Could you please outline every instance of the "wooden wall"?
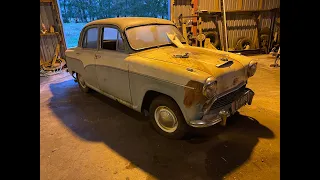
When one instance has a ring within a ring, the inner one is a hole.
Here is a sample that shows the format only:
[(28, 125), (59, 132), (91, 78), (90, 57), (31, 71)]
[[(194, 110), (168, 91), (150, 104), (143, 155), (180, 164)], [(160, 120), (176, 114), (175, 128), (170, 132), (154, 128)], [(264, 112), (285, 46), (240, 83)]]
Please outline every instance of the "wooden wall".
[[(53, 58), (57, 44), (60, 43), (60, 55), (63, 59), (65, 57), (64, 53), (66, 49), (66, 45), (64, 37), (62, 23), (60, 15), (59, 6), (57, 2), (57, 0), (40, 0), (40, 60), (45, 61), (43, 62), (51, 61)], [(42, 34), (41, 31), (42, 27), (42, 23), (43, 23), (48, 31), (49, 31), (51, 25), (53, 25), (56, 33), (50, 33)]]

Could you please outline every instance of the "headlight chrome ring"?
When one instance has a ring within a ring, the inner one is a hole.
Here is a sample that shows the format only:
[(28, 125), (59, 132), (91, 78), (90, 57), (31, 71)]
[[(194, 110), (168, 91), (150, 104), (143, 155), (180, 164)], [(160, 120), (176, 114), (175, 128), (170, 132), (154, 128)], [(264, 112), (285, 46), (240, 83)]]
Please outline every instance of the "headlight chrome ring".
[(203, 87), (203, 91), (202, 92), (204, 96), (210, 99), (216, 95), (217, 89), (217, 81), (212, 77), (208, 77), (210, 78), (207, 78)]
[(250, 62), (248, 66), (248, 72), (247, 70), (248, 74), (248, 77), (252, 77), (255, 73), (257, 68), (257, 62), (253, 60), (251, 61)]

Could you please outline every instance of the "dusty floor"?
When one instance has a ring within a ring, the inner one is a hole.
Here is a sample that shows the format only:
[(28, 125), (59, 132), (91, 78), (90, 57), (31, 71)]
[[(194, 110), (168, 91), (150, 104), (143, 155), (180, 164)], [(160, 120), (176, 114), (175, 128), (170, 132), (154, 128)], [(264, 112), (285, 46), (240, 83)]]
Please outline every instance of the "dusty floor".
[(227, 128), (213, 127), (202, 129), (191, 139), (178, 141), (174, 140), (169, 140), (157, 134), (142, 115), (97, 93), (85, 94), (80, 91), (77, 85), (69, 74), (61, 74), (54, 77), (40, 79), (40, 176), (42, 180), (52, 179), (77, 180), (97, 179), (111, 180), (115, 179), (128, 180), (172, 179), (183, 180), (229, 179), (234, 180), (240, 179), (247, 180), (253, 179), (274, 180), (280, 179), (280, 68), (272, 68), (268, 66), (274, 61), (266, 55), (253, 56), (258, 59), (259, 65), (256, 75), (249, 80), (249, 85), (256, 93), (253, 104), (242, 109), (239, 114), (229, 119)]

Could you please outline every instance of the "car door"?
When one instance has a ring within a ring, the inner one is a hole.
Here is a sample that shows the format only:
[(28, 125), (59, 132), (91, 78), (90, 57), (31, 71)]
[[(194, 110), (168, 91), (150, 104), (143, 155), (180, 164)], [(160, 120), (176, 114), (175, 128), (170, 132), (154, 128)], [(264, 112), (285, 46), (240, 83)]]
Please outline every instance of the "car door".
[(126, 58), (129, 54), (124, 51), (123, 41), (120, 33), (117, 28), (110, 26), (102, 26), (100, 35), (101, 35), (100, 43), (98, 52), (96, 54), (96, 72), (99, 86), (102, 91), (106, 93), (122, 100), (126, 102), (131, 104), (131, 98), (129, 85), (128, 68), (128, 64)]
[(96, 70), (95, 66), (96, 62), (95, 56), (97, 52), (99, 43), (99, 27), (97, 26), (90, 26), (86, 28), (85, 28), (82, 35), (81, 39), (81, 46), (76, 51), (76, 55), (77, 59), (80, 59), (83, 65), (83, 71), (81, 72), (77, 72), (79, 73), (83, 76), (87, 84), (88, 84), (96, 88), (98, 88), (98, 81), (96, 75)]

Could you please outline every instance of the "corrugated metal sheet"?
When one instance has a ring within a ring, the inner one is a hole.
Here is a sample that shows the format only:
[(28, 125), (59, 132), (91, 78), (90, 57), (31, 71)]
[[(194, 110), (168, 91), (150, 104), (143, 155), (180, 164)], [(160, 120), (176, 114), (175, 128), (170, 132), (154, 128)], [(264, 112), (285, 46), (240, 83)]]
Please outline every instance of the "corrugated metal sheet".
[[(257, 26), (252, 16), (236, 13), (227, 13), (227, 18), (228, 44), (229, 48), (235, 48), (236, 41), (241, 37), (245, 37), (250, 38), (253, 42), (255, 38), (257, 31)], [(241, 10), (245, 11), (262, 10), (268, 10), (276, 8), (280, 8), (280, 0), (239, 0), (225, 0), (226, 6), (226, 11), (237, 11)], [(206, 10), (210, 12), (219, 12), (221, 8), (220, 0), (199, 0), (199, 10)], [(273, 14), (270, 12), (261, 12), (261, 18), (258, 27), (262, 28), (267, 27), (270, 29)], [(174, 16), (177, 23), (177, 17), (182, 13), (184, 16), (191, 15), (191, 5), (175, 5), (175, 11)], [(202, 25), (204, 31), (211, 29), (216, 30), (215, 24), (211, 21), (203, 22)], [(222, 33), (222, 21), (218, 19), (218, 24), (219, 32)], [(223, 36), (220, 35), (220, 41), (223, 46), (224, 41), (222, 38)], [(255, 44), (252, 48), (257, 48)], [(180, 3), (183, 4), (181, 0)]]
[[(262, 8), (260, 9), (260, 0), (240, 0), (240, 4), (242, 2), (241, 8), (238, 7), (240, 7), (239, 0), (225, 0), (226, 11), (233, 11), (242, 10), (247, 11), (254, 10), (268, 10), (276, 8), (280, 8), (280, 0), (262, 0)], [(221, 1), (219, 0), (199, 0), (199, 6), (200, 10), (207, 10), (210, 12), (220, 12), (221, 10)]]
[(242, 3), (242, 9), (240, 10), (247, 10), (245, 11), (254, 10), (258, 10), (259, 8), (259, 0), (243, 0)]
[(202, 22), (202, 27), (204, 30), (209, 29), (216, 29), (216, 27), (213, 21), (210, 21), (206, 22)]
[(271, 12), (263, 12), (265, 13), (261, 13), (261, 18), (259, 27), (260, 26), (261, 28), (268, 27), (270, 29), (272, 19), (272, 15)]
[(266, 10), (277, 8), (280, 8), (280, 0), (263, 0), (263, 3), (262, 8)]
[[(253, 43), (256, 29), (256, 24), (252, 17), (248, 16), (240, 16), (236, 14), (230, 14), (228, 15), (227, 16), (227, 22), (228, 42), (228, 47), (230, 48), (234, 48), (236, 43), (239, 38), (244, 37), (250, 38)], [(254, 47), (251, 48), (255, 48), (255, 45)]]
[(174, 5), (191, 5), (191, 0), (174, 0)]
[(225, 0), (225, 7), (226, 11), (232, 11), (237, 10), (238, 2), (237, 0)]
[(173, 18), (175, 22), (178, 22), (178, 18), (181, 13), (184, 16), (191, 16), (192, 14), (191, 10), (191, 6), (189, 5), (177, 5), (173, 7), (173, 14), (174, 14)]
[(202, 10), (207, 10), (209, 12), (220, 12), (221, 8), (220, 4), (220, 0), (199, 0), (199, 9)]
[(53, 35), (49, 35), (45, 36), (40, 36), (40, 54), (42, 58), (45, 62), (47, 61), (51, 61), (53, 59), (55, 52), (56, 47), (59, 41), (58, 40), (57, 36)]
[(55, 24), (54, 20), (53, 19), (52, 8), (50, 4), (51, 3), (40, 3), (40, 29), (42, 28), (41, 23), (45, 23), (44, 24), (49, 30), (49, 26)]
[[(49, 34), (51, 35), (40, 35), (40, 59), (41, 57), (43, 61), (50, 61), (53, 59), (55, 52), (56, 47), (59, 42), (58, 36), (54, 34)], [(57, 16), (56, 11), (53, 10), (52, 3), (44, 3), (40, 2), (40, 31), (42, 28), (42, 23), (43, 23), (48, 31), (49, 31), (51, 25), (55, 26), (55, 31), (59, 31), (59, 26), (57, 20), (56, 22)], [(64, 46), (61, 41), (61, 45), (60, 56), (63, 56), (65, 51)]]

